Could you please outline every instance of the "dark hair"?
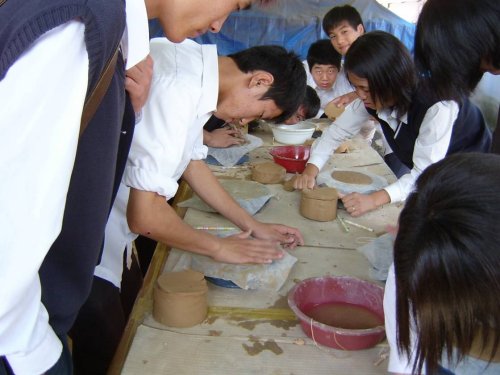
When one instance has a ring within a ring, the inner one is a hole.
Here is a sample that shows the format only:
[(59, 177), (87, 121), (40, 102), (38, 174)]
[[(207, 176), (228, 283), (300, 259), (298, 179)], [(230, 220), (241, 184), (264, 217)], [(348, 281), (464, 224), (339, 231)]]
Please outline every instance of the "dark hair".
[(306, 93), (302, 105), (305, 110), (305, 114), (304, 116), (307, 120), (316, 116), (320, 108), (320, 99), (315, 89), (308, 85), (306, 87)]
[(483, 74), (480, 68), (481, 60), (489, 61), (495, 68), (500, 68), (500, 2), (496, 0), (428, 0), (423, 7), (418, 19), (415, 40), (415, 59), (417, 68), (425, 79), (423, 82), (430, 93), (436, 96), (436, 100), (455, 100), (460, 102), (463, 98), (469, 96), (480, 80)]
[(371, 96), (385, 106), (393, 102), (398, 115), (401, 116), (407, 112), (416, 86), (416, 75), (413, 61), (406, 47), (395, 37), (388, 33), (380, 31), (372, 31), (361, 36), (353, 43), (346, 54), (344, 66), (346, 73), (353, 73), (361, 78), (367, 79)]
[(332, 65), (336, 67), (340, 70), (342, 57), (335, 49), (329, 39), (321, 39), (311, 44), (308, 50), (307, 55), (307, 61), (310, 72), (315, 64)]
[(469, 353), (474, 339), (478, 339), (485, 354), (491, 354), (490, 361), (499, 348), (500, 332), (499, 298), (500, 294), (500, 252), (498, 247), (500, 242), (500, 195), (497, 190), (500, 185), (500, 154), (461, 153), (450, 156), (428, 167), (418, 178), (415, 191), (408, 197), (399, 219), (399, 228), (394, 247), (394, 261), (396, 280), (396, 293), (397, 339), (400, 352), (410, 353), (412, 321), (416, 323), (416, 340), (414, 372), (420, 373), (425, 360), (430, 373), (434, 373), (444, 353), (450, 360), (454, 349), (458, 352), (459, 361)]
[(233, 59), (240, 70), (245, 73), (260, 70), (270, 73), (274, 79), (273, 83), (269, 89), (259, 100), (273, 100), (283, 113), (272, 121), (282, 122), (294, 114), (304, 99), (306, 84), (306, 74), (302, 63), (297, 55), (292, 52), (288, 52), (284, 47), (268, 45), (269, 46), (257, 46), (246, 49), (228, 56)]
[(327, 35), (342, 22), (345, 21), (355, 30), (360, 25), (364, 26), (362, 19), (358, 11), (353, 7), (349, 5), (344, 5), (342, 6), (337, 6), (329, 10), (325, 15), (322, 22), (322, 26), (325, 33)]

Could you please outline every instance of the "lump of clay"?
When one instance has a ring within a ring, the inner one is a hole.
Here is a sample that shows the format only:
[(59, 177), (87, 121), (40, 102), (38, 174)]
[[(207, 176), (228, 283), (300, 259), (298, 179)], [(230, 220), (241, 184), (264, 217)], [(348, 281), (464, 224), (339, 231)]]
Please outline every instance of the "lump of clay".
[(286, 169), (282, 166), (272, 162), (267, 162), (263, 163), (257, 164), (252, 168), (252, 180), (260, 183), (267, 184), (276, 184), (282, 182), (286, 174)]
[(337, 107), (337, 105), (332, 102), (331, 102), (327, 104), (324, 111), (327, 116), (330, 120), (334, 120), (337, 118), (344, 112), (345, 108), (343, 107)]
[(290, 179), (283, 182), (283, 189), (286, 191), (292, 192), (295, 190), (294, 185), (295, 181), (297, 178), (296, 174), (295, 176), (294, 176)]
[(334, 171), (331, 175), (333, 179), (341, 182), (350, 184), (367, 185), (371, 184), (374, 180), (369, 176), (360, 172), (348, 171)]
[(328, 187), (323, 187), (312, 190), (306, 189), (302, 191), (302, 194), (300, 206), (300, 211), (301, 215), (309, 219), (320, 221), (330, 221), (336, 219), (338, 194), (336, 189)]
[(178, 272), (171, 272), (163, 274), (157, 279), (154, 290), (153, 317), (159, 322), (165, 325), (173, 327), (190, 327), (200, 323), (205, 319), (208, 310), (207, 299), (207, 294), (208, 288), (203, 274), (192, 270), (186, 270)]
[(337, 154), (342, 153), (348, 153), (349, 151), (349, 143), (347, 142), (345, 142), (338, 146), (337, 149), (333, 152)]

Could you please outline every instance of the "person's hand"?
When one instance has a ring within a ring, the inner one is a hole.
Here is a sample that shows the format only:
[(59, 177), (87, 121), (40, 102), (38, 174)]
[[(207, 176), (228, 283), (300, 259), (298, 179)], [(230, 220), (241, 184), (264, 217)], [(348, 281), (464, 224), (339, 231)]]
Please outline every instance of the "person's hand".
[(377, 206), (374, 197), (370, 194), (351, 193), (341, 197), (343, 203), (346, 210), (350, 215), (354, 217), (358, 217), (364, 214), (377, 208)]
[(211, 132), (204, 132), (204, 144), (211, 147), (224, 148), (229, 147), (233, 145), (238, 145), (244, 143), (245, 139), (242, 137), (241, 132), (237, 129), (233, 129), (225, 127), (217, 129)]
[(125, 88), (129, 94), (135, 113), (139, 113), (144, 105), (148, 97), (153, 73), (153, 60), (149, 54), (145, 59), (140, 62), (126, 71), (125, 84)]
[(337, 107), (341, 108), (346, 106), (356, 99), (358, 98), (358, 96), (355, 91), (348, 93), (338, 97), (332, 100), (331, 103), (334, 103)]
[(284, 253), (280, 246), (280, 242), (277, 240), (270, 240), (254, 238), (250, 237), (253, 231), (242, 232), (225, 238), (220, 238), (220, 246), (217, 252), (212, 255), (214, 260), (226, 263), (241, 264), (249, 263), (262, 264), (271, 263), (273, 260), (280, 259), (284, 256)]
[(278, 224), (272, 224), (262, 223), (257, 221), (255, 225), (252, 229), (253, 237), (260, 239), (264, 239), (268, 240), (279, 241), (284, 248), (291, 249), (304, 244), (304, 240), (302, 234), (298, 229), (284, 225)]
[(300, 175), (296, 175), (294, 178), (293, 187), (298, 190), (309, 189), (313, 189), (315, 186), (316, 182), (315, 177), (312, 176), (304, 173)]
[(296, 175), (294, 179), (293, 185), (294, 189), (300, 190), (307, 189), (312, 189), (315, 187), (316, 181), (315, 179), (319, 172), (319, 170), (314, 164), (308, 163), (306, 167), (301, 175)]

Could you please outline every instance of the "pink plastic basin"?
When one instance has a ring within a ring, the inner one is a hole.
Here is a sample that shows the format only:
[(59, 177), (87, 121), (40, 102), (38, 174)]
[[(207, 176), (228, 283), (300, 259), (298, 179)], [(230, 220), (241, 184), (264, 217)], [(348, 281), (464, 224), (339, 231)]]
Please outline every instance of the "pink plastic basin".
[[(300, 320), (301, 326), (306, 335), (314, 339), (317, 343), (337, 349), (348, 350), (358, 350), (373, 347), (385, 337), (383, 306), (383, 295), (384, 291), (382, 286), (356, 278), (344, 276), (327, 276), (323, 277), (305, 279), (293, 287), (288, 296), (288, 303), (290, 307)], [(334, 303), (353, 305), (362, 308), (380, 321), (380, 325), (365, 329), (350, 329), (335, 327), (321, 323), (309, 317), (306, 313), (318, 306)]]
[(287, 172), (292, 173), (302, 173), (305, 168), (307, 160), (309, 159), (310, 153), (310, 146), (302, 146), (304, 145), (296, 146), (291, 145), (289, 146), (280, 146), (274, 147), (269, 150), (270, 154), (273, 156), (274, 162), (286, 168)]

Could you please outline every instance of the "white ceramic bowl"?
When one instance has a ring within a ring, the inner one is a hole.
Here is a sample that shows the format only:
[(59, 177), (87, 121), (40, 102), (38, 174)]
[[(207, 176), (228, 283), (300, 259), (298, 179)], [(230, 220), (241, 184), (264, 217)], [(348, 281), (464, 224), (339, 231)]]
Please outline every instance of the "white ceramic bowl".
[(315, 125), (311, 123), (307, 122), (301, 122), (294, 125), (272, 125), (271, 127), (275, 141), (284, 144), (294, 145), (298, 145), (302, 144), (306, 141), (311, 138), (315, 130)]

